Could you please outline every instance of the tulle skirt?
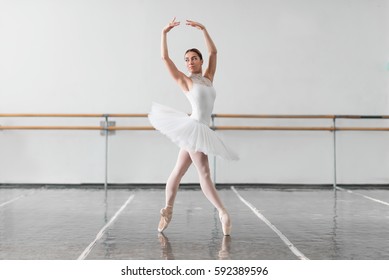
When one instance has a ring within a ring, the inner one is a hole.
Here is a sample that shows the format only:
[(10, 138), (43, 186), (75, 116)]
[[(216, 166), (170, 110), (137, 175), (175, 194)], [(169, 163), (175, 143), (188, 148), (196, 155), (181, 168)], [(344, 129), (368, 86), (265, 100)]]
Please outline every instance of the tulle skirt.
[(228, 160), (237, 160), (240, 158), (228, 147), (227, 147), (214, 131), (210, 129), (207, 125), (189, 117), (186, 113), (181, 112), (166, 106), (160, 104), (154, 103), (148, 117), (151, 125), (165, 135), (181, 148), (191, 151), (199, 151), (207, 155), (215, 155)]

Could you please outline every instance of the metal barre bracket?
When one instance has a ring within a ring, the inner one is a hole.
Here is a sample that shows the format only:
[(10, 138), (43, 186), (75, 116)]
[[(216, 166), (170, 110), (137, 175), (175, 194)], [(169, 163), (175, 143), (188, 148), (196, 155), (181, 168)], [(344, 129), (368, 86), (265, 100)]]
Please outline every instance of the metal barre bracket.
[(100, 124), (101, 129), (100, 134), (100, 135), (104, 136), (108, 134), (109, 135), (115, 135), (116, 133), (116, 131), (114, 130), (109, 130), (110, 127), (112, 127), (116, 126), (116, 122), (114, 121), (101, 121)]

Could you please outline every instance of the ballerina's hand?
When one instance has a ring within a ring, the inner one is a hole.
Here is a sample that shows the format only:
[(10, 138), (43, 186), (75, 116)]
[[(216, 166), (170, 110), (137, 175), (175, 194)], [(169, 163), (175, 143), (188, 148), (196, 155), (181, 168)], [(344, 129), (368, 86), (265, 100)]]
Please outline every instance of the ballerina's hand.
[(163, 32), (166, 33), (168, 32), (175, 27), (181, 24), (179, 23), (181, 22), (176, 22), (176, 20), (175, 22), (176, 18), (175, 16), (171, 22), (169, 22), (169, 23), (165, 28), (164, 26)]
[(204, 30), (205, 28), (205, 26), (200, 23), (189, 20), (186, 20), (187, 24), (186, 22), (186, 25), (189, 25), (196, 28), (200, 30)]

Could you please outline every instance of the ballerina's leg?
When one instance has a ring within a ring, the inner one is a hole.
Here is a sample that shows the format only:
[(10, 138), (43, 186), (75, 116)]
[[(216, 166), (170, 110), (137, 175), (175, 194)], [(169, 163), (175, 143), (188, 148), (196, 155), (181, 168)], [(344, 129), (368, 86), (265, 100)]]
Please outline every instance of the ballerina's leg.
[(158, 227), (158, 231), (161, 232), (166, 229), (172, 218), (172, 215), (174, 203), (179, 186), (181, 180), (184, 175), (188, 169), (192, 162), (188, 152), (182, 149), (181, 149), (178, 156), (176, 164), (167, 181), (165, 192), (165, 198), (166, 202), (165, 207), (160, 210), (161, 218)]
[(197, 170), (199, 177), (200, 181), (200, 185), (204, 194), (207, 198), (217, 209), (219, 213), (219, 216), (223, 226), (223, 231), (224, 235), (230, 235), (231, 229), (231, 223), (229, 215), (226, 210), (224, 206), (212, 181), (211, 176), (209, 165), (208, 156), (201, 152), (189, 152), (190, 156)]
[(189, 154), (186, 150), (182, 149), (181, 149), (178, 155), (177, 161), (176, 164), (167, 181), (165, 192), (166, 200), (166, 207), (173, 207), (176, 196), (182, 177), (183, 177), (190, 166), (192, 162), (192, 161)]

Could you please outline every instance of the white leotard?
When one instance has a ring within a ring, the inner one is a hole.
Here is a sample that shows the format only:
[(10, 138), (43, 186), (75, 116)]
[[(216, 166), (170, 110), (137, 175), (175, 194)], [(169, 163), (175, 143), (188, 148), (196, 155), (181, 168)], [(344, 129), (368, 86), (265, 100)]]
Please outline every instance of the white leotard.
[(223, 142), (214, 131), (209, 128), (211, 117), (216, 96), (216, 92), (211, 81), (199, 74), (195, 74), (190, 76), (193, 82), (192, 88), (185, 94), (191, 104), (192, 110), (190, 117), (184, 113), (160, 104), (154, 103), (149, 114), (150, 123), (158, 130), (169, 138), (180, 147), (189, 151), (198, 151), (203, 153), (216, 155), (226, 159), (237, 160), (238, 156), (229, 148)]
[(190, 117), (201, 122), (207, 125), (209, 125), (211, 118), (214, 104), (216, 96), (216, 92), (211, 82), (200, 74), (195, 75), (191, 75), (193, 83), (192, 89), (186, 93), (186, 95), (190, 103), (192, 108), (192, 113)]

